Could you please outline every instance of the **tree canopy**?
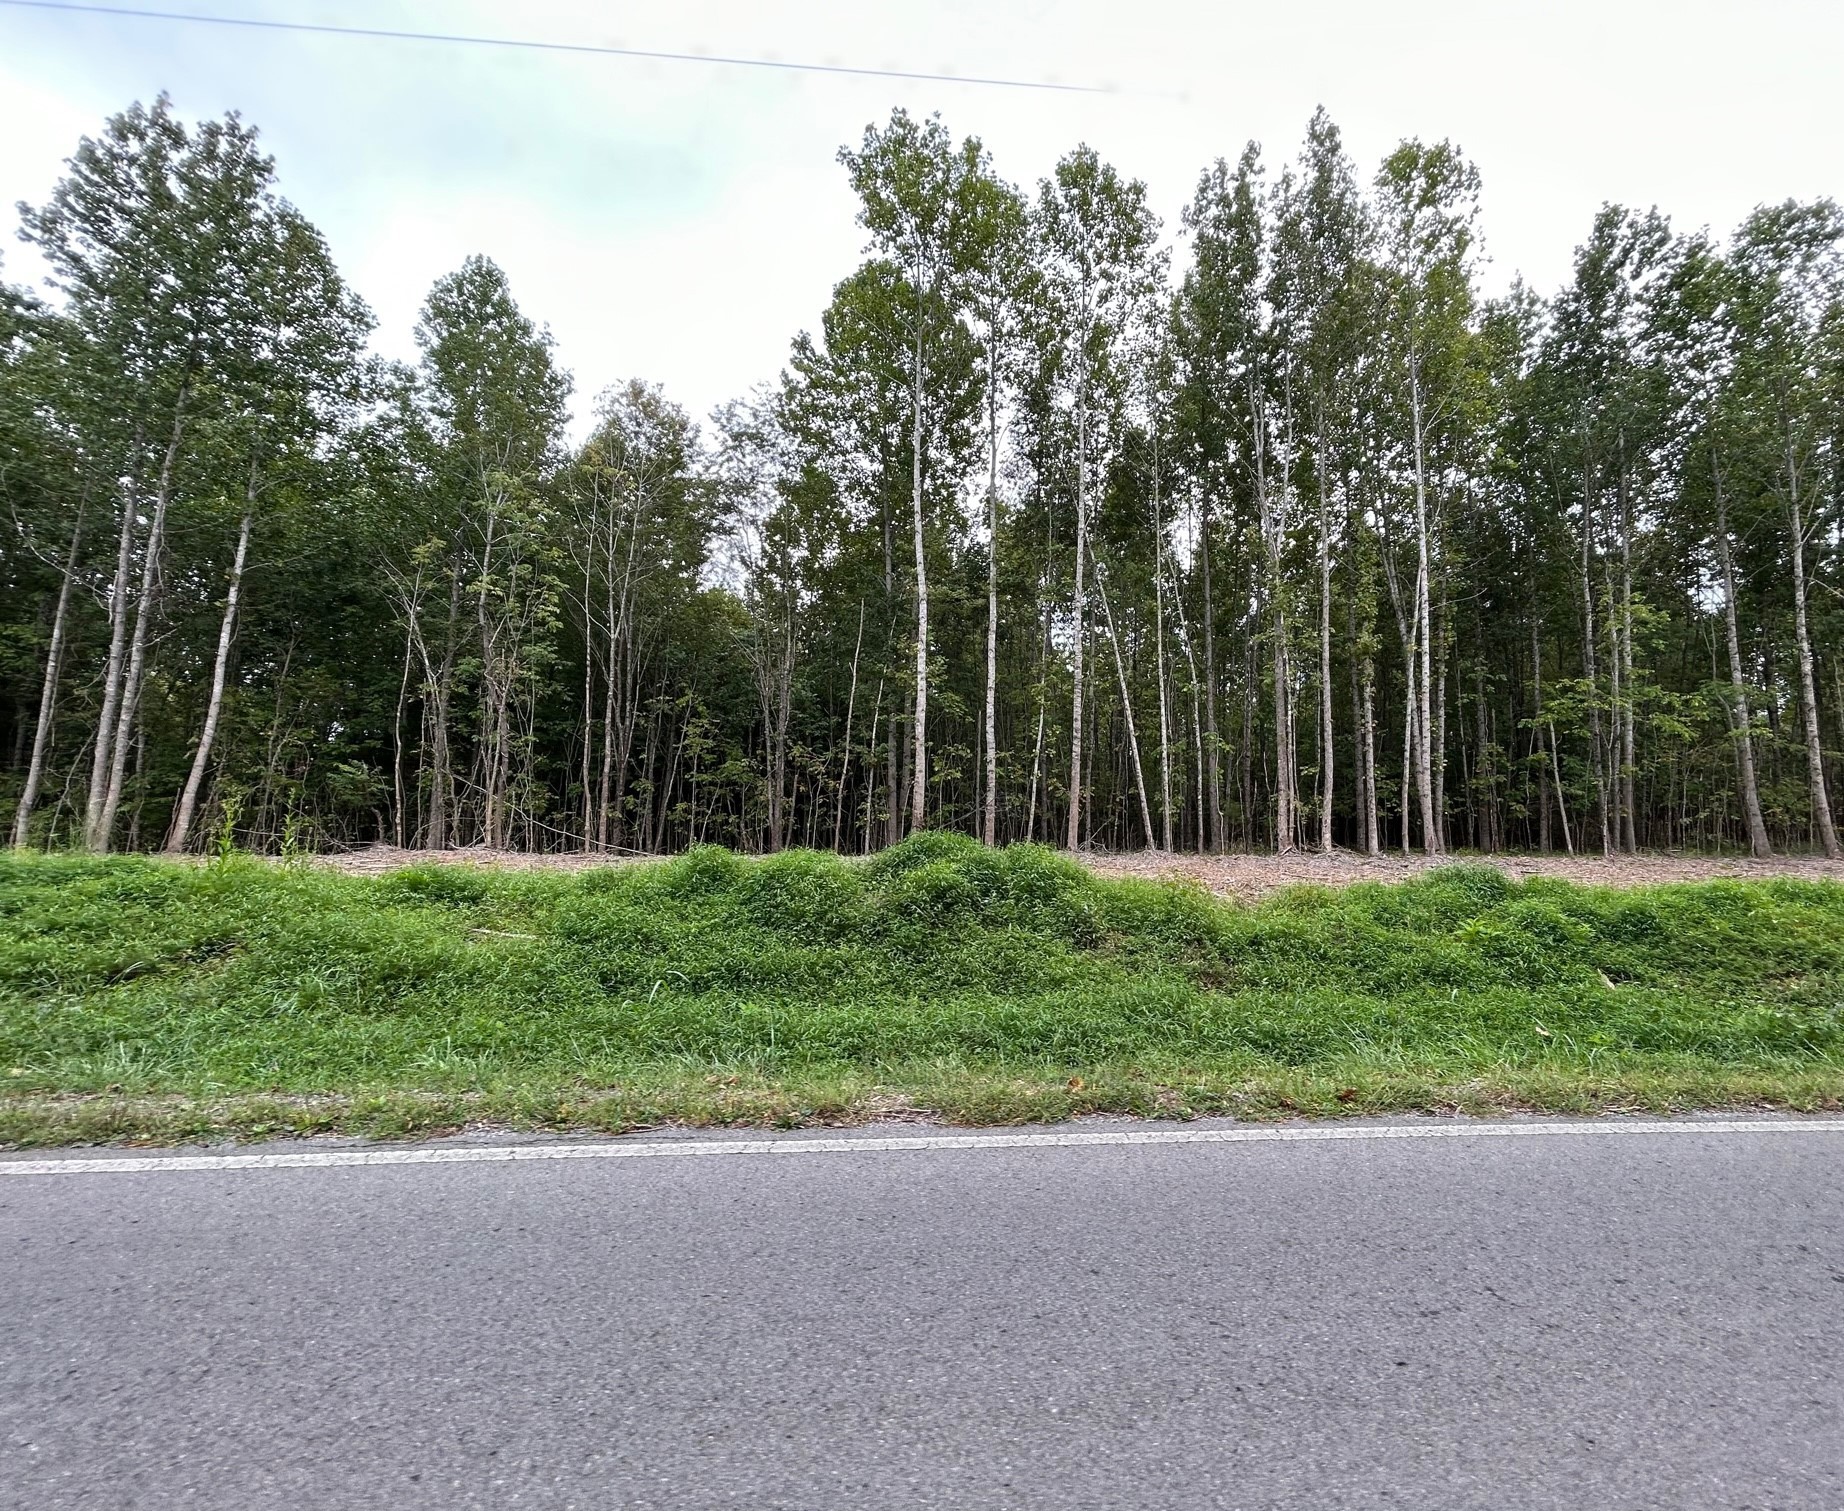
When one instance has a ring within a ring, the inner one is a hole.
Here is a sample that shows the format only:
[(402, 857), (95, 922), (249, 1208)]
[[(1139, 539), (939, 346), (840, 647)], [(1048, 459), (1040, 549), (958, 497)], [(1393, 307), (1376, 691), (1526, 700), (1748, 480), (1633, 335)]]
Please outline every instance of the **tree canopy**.
[(1632, 850), (1643, 846), (1839, 851), (1833, 805), (1844, 754), (1844, 213), (1830, 201), (1760, 206), (1727, 239), (1677, 231), (1659, 210), (1608, 205), (1585, 227), (1567, 287), (1482, 294), (1478, 171), (1454, 143), (1406, 141), (1364, 173), (1322, 110), (1287, 163), (1253, 144), (1208, 166), (1168, 227), (1132, 176), (1078, 145), (1034, 188), (1007, 183), (981, 143), (899, 110), (840, 153), (868, 244), (776, 378), (701, 421), (639, 374), (572, 413), (572, 381), (498, 265), (475, 255), (429, 290), (410, 366), (371, 356), (372, 317), (240, 118), (186, 122), (165, 99), (130, 107), (76, 146), (63, 181), (18, 223), (50, 271), (42, 291), (0, 283), (0, 802), (16, 844), (291, 850), (370, 844), (655, 853), (699, 843), (871, 851), (926, 826), (1078, 847)]

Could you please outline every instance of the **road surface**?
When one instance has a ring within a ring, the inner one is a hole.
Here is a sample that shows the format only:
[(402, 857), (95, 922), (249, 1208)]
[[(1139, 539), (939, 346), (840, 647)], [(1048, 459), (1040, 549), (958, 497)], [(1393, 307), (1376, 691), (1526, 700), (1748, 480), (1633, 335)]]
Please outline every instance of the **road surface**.
[(883, 1145), (875, 1132), (815, 1152), (603, 1157), (233, 1168), (0, 1170), (0, 1507), (268, 1511), (763, 1508), (1133, 1511), (1137, 1508), (1554, 1508), (1558, 1511), (1835, 1511), (1844, 1506), (1844, 1122), (1818, 1127), (1615, 1134), (1576, 1125), (1536, 1136), (1346, 1137), (1202, 1143)]

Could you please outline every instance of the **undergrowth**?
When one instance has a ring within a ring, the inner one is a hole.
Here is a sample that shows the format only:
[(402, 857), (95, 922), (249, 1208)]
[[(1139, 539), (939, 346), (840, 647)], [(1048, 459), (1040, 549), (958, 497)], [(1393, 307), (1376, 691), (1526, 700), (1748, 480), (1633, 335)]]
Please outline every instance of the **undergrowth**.
[(1028, 845), (990, 851), (958, 836), (925, 833), (864, 862), (799, 851), (755, 861), (706, 847), (671, 861), (550, 875), (425, 866), (371, 879), (233, 857), (210, 865), (52, 855), (0, 857), (0, 1139), (20, 1143), (333, 1130), (399, 1134), (482, 1121), (525, 1127), (626, 1127), (658, 1120), (811, 1123), (919, 1109), (975, 1123), (1114, 1111), (1177, 1116), (1514, 1107), (1832, 1106), (1844, 1091), (1844, 885), (1777, 879), (1607, 890), (1456, 865), (1395, 885), (1301, 888), (1243, 907), (1182, 884), (1099, 879), (1060, 854)]

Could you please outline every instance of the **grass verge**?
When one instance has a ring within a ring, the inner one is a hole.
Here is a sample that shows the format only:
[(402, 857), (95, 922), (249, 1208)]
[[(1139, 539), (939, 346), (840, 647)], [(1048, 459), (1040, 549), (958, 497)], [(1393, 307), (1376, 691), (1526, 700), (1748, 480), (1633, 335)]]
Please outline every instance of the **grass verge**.
[(990, 852), (952, 835), (923, 835), (863, 863), (798, 851), (756, 862), (707, 848), (667, 863), (554, 875), (429, 866), (371, 879), (239, 860), (203, 867), (132, 858), (0, 858), (0, 1141), (14, 1145), (341, 1133), (399, 1137), (476, 1125), (616, 1131), (665, 1122), (793, 1126), (911, 1115), (991, 1125), (1100, 1113), (1266, 1117), (1416, 1111), (1659, 1111), (1744, 1105), (1816, 1110), (1844, 1105), (1844, 885), (1806, 881), (1716, 882), (1611, 892), (1457, 866), (1399, 885), (1295, 890), (1245, 908), (1181, 885), (1104, 880), (1033, 846)]

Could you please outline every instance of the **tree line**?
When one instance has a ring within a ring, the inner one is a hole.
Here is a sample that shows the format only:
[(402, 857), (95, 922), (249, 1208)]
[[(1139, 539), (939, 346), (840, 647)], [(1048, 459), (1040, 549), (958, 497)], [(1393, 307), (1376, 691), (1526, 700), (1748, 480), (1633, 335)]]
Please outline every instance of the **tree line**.
[(1840, 508), (1844, 495), (1844, 214), (1830, 201), (1762, 206), (1726, 237), (1676, 230), (1658, 211), (1606, 206), (1587, 229), (1564, 289), (1481, 295), (1477, 171), (1451, 142), (1405, 141), (1366, 177), (1322, 110), (1293, 158), (1271, 163), (1257, 144), (1210, 165), (1170, 226), (1139, 183), (1080, 146), (1030, 190), (1005, 181), (980, 142), (899, 110), (842, 152), (867, 246), (777, 377), (699, 423), (642, 378), (597, 395), (581, 441), (571, 440), (572, 381), (494, 263), (475, 256), (429, 291), (409, 365), (372, 354), (373, 321), (242, 119), (185, 122), (163, 97), (82, 140), (45, 203), (19, 206), (20, 233), (50, 269), (43, 291), (0, 283), (0, 805), (17, 845), (291, 851), (364, 844), (656, 853), (696, 843), (870, 851), (927, 826), (1077, 848), (1631, 851), (1641, 847), (1839, 850), (1830, 799), (1844, 742)]

